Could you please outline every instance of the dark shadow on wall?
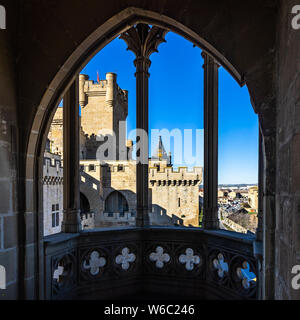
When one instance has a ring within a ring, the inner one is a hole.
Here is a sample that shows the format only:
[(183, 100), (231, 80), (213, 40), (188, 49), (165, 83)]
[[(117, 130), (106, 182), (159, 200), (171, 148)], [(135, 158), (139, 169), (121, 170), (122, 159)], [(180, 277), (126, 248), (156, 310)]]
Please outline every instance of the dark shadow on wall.
[(88, 200), (86, 196), (81, 192), (80, 193), (80, 208), (81, 214), (85, 214), (90, 212), (90, 205)]
[[(101, 170), (100, 181), (99, 181), (87, 173), (81, 170), (81, 185), (82, 191), (84, 185), (85, 195), (89, 189), (90, 191), (90, 195), (84, 198), (88, 199), (98, 197), (99, 207), (102, 202), (101, 208), (93, 208), (92, 203), (90, 206), (90, 210), (97, 212), (99, 215), (95, 227), (99, 228), (104, 227), (122, 226), (135, 225), (136, 209), (136, 193), (127, 189), (117, 189), (111, 188), (111, 173), (109, 165), (102, 165)], [(184, 220), (176, 215), (171, 213), (167, 214), (167, 209), (156, 204), (152, 204), (152, 189), (149, 187), (149, 216), (151, 225), (162, 226), (184, 226)], [(81, 195), (81, 210), (85, 210), (85, 200)], [(95, 185), (98, 188), (95, 190)]]

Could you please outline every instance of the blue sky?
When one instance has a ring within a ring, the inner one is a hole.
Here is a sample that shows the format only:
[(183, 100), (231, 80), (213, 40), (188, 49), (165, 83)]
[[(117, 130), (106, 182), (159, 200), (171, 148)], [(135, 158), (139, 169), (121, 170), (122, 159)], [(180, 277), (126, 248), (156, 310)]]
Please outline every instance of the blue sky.
[[(150, 58), (152, 62), (150, 69), (149, 88), (149, 129), (179, 129), (183, 133), (185, 129), (190, 129), (192, 133), (192, 139), (186, 139), (183, 144), (189, 156), (174, 163), (174, 166), (187, 166), (191, 167), (195, 165), (203, 166), (203, 60), (201, 56), (201, 50), (197, 47), (193, 47), (192, 43), (169, 31), (166, 37), (167, 42), (160, 45), (158, 49), (159, 53), (152, 54)], [(241, 88), (222, 66), (219, 70), (219, 183), (257, 183), (258, 157), (258, 119), (251, 106), (247, 86)], [(82, 71), (96, 81), (98, 71), (101, 79), (105, 79), (105, 72), (117, 72), (117, 82), (121, 88), (129, 91), (127, 129), (128, 133), (136, 127), (135, 68), (133, 62), (135, 56), (131, 51), (127, 51), (125, 42), (117, 38), (100, 51), (86, 66)], [(170, 148), (165, 148), (174, 155), (174, 143), (172, 139)], [(151, 147), (155, 149), (156, 143), (149, 147), (151, 154)], [(198, 140), (196, 140), (196, 129), (198, 129)]]

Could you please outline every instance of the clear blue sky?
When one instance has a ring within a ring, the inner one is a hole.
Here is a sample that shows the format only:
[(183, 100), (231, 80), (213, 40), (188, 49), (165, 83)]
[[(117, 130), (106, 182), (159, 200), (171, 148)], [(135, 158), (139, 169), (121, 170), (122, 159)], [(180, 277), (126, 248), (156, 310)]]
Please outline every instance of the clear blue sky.
[[(192, 143), (186, 140), (183, 146), (191, 155), (173, 166), (191, 166), (198, 165), (203, 166), (203, 130), (199, 131), (198, 148), (199, 152), (196, 158), (196, 129), (203, 129), (203, 60), (201, 56), (201, 50), (197, 47), (193, 47), (192, 43), (169, 31), (166, 37), (167, 42), (161, 44), (158, 49), (159, 53), (151, 54), (151, 62), (149, 84), (149, 129), (181, 129), (192, 129)], [(241, 88), (222, 66), (219, 70), (219, 183), (257, 183), (258, 157), (258, 119), (251, 106), (247, 86)], [(100, 51), (87, 65), (82, 71), (96, 81), (98, 71), (101, 79), (105, 79), (105, 72), (117, 72), (117, 82), (121, 88), (129, 91), (127, 129), (128, 133), (136, 127), (135, 68), (133, 64), (134, 55), (131, 51), (127, 51), (125, 42), (117, 38)], [(174, 143), (171, 139), (170, 151), (174, 154)], [(155, 147), (150, 145), (150, 153)], [(193, 156), (197, 160), (192, 163)]]

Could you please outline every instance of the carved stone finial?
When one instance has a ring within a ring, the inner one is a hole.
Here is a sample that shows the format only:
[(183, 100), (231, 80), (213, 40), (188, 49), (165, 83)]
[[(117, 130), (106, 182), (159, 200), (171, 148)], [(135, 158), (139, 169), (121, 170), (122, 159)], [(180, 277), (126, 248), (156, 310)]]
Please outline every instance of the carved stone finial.
[(149, 25), (143, 24), (137, 24), (122, 34), (121, 33), (120, 39), (122, 39), (126, 42), (128, 46), (127, 50), (133, 51), (137, 58), (141, 58), (141, 57), (149, 59), (150, 55), (154, 52), (158, 52), (157, 48), (158, 48), (159, 44), (166, 41), (164, 38), (168, 30), (164, 29), (154, 26), (151, 29)]

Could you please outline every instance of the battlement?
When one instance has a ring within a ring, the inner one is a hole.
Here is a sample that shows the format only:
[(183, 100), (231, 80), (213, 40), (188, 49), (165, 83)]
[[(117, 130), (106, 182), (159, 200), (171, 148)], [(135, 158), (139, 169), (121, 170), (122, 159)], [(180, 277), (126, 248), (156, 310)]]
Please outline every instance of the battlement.
[(201, 167), (194, 167), (192, 171), (188, 171), (188, 167), (179, 167), (178, 170), (174, 170), (173, 167), (165, 167), (161, 168), (155, 167), (149, 167), (149, 180), (152, 185), (156, 184), (159, 185), (194, 185), (198, 184), (202, 182), (202, 178), (203, 168)]
[(201, 167), (193, 167), (193, 170), (189, 171), (188, 168), (189, 167), (178, 167), (178, 170), (176, 170), (172, 167), (165, 166), (160, 168), (156, 166), (150, 166), (149, 168), (149, 172), (152, 173), (159, 175), (162, 174), (174, 174), (174, 175), (178, 174), (186, 176), (191, 175), (198, 174), (202, 174), (203, 170), (203, 168)]
[(53, 185), (58, 184), (62, 185), (63, 181), (63, 170), (61, 158), (59, 155), (48, 152), (44, 152), (43, 171), (43, 184), (46, 185)]
[(63, 167), (62, 164), (61, 156), (58, 154), (53, 153), (47, 151), (44, 153), (44, 157), (43, 164), (45, 165), (49, 165), (47, 166), (55, 168), (57, 167), (61, 168)]
[(99, 82), (95, 82), (94, 80), (89, 80), (89, 76), (82, 74), (79, 75), (79, 96), (80, 104), (83, 108), (87, 103), (88, 97), (105, 96), (107, 104), (112, 106), (116, 102), (127, 107), (128, 101), (128, 91), (120, 88), (116, 82), (117, 76), (115, 73), (106, 73), (106, 80), (99, 80)]
[(105, 80), (100, 80), (100, 82), (99, 83), (94, 81), (95, 80), (86, 80), (84, 84), (84, 93), (88, 95), (89, 96), (97, 96), (106, 95), (107, 83), (107, 81)]

